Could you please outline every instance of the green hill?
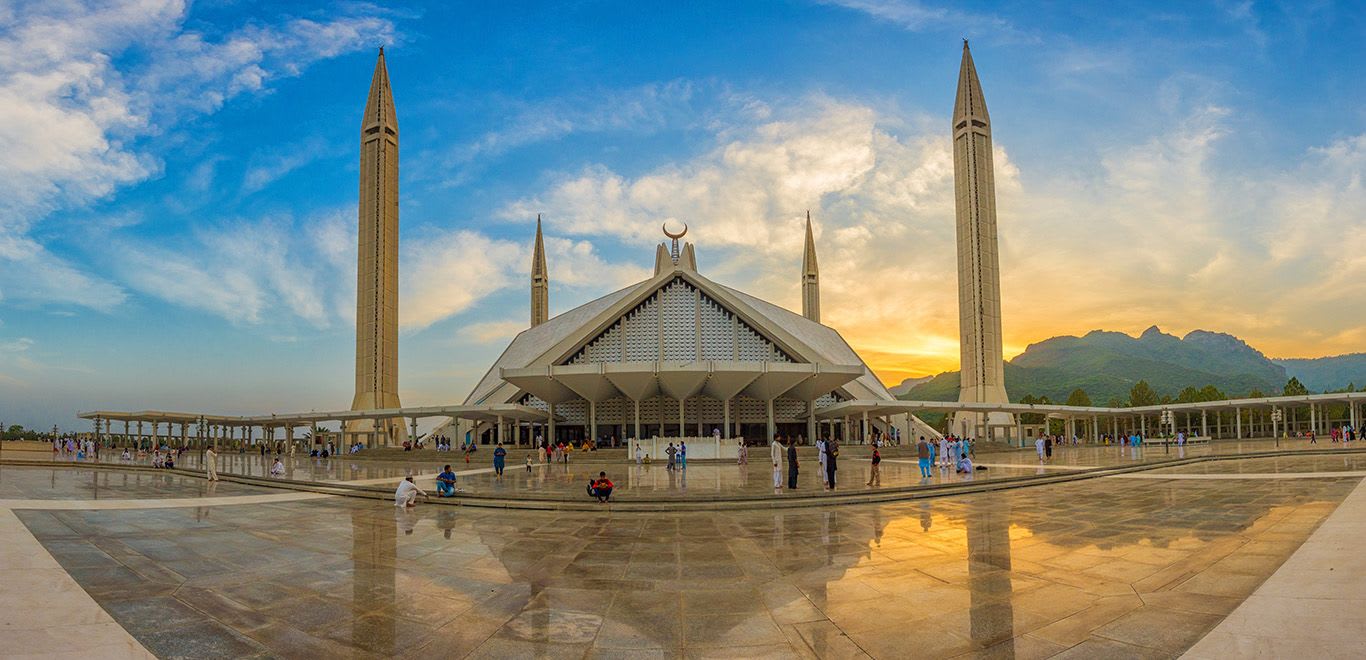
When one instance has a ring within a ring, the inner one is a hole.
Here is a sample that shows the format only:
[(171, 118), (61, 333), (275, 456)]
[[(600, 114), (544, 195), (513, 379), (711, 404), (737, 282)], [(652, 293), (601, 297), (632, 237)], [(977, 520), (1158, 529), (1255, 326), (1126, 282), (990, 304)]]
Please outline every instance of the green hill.
[(1349, 385), (1355, 385), (1357, 390), (1366, 387), (1366, 352), (1345, 355), (1307, 359), (1279, 359), (1275, 361), (1284, 366), (1288, 374), (1299, 379), (1309, 389), (1319, 391), (1341, 389)]
[[(1176, 397), (1183, 388), (1213, 386), (1229, 396), (1241, 396), (1253, 391), (1279, 394), (1289, 376), (1297, 376), (1312, 390), (1342, 389), (1352, 382), (1366, 386), (1366, 354), (1307, 360), (1273, 361), (1235, 336), (1197, 329), (1180, 338), (1162, 332), (1154, 325), (1136, 338), (1119, 332), (1093, 331), (1081, 337), (1070, 336), (1056, 337), (1028, 346), (1025, 352), (1005, 364), (1005, 383), (1013, 401), (1031, 395), (1062, 403), (1074, 389), (1082, 388), (1096, 405), (1128, 400), (1131, 387), (1139, 380), (1146, 380), (1159, 396)], [(950, 401), (958, 397), (959, 373), (945, 372), (911, 388), (900, 399)]]

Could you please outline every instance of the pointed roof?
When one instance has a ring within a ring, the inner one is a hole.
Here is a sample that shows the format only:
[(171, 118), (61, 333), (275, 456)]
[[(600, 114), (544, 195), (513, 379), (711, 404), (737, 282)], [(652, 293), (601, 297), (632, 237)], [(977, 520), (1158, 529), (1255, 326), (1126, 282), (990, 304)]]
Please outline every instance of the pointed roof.
[(990, 120), (981, 86), (969, 48), (966, 38), (963, 44), (963, 50), (953, 117), (953, 123), (956, 127), (964, 118), (975, 118), (989, 124)]
[(807, 214), (805, 232), (805, 247), (803, 261), (803, 275), (817, 275), (818, 271), (817, 258), (809, 210), (808, 209)]
[(864, 374), (840, 388), (854, 399), (894, 399), (857, 354), (835, 330), (768, 302), (711, 281), (686, 266), (680, 265), (662, 271), (647, 280), (607, 295), (552, 318), (517, 335), (466, 399), (466, 403), (486, 403), (512, 396), (520, 389), (502, 380), (501, 370), (558, 364), (606, 330), (656, 291), (680, 276), (799, 362), (821, 363), (835, 365), (863, 365)]
[(547, 277), (547, 270), (545, 252), (543, 240), (541, 215), (538, 214), (533, 252), (533, 260), (531, 272), (533, 279), (539, 276), (543, 278)]
[(379, 53), (370, 88), (362, 124), (362, 131), (377, 125), (391, 127), (396, 133), (398, 128), (393, 99), (383, 48), (381, 47)]

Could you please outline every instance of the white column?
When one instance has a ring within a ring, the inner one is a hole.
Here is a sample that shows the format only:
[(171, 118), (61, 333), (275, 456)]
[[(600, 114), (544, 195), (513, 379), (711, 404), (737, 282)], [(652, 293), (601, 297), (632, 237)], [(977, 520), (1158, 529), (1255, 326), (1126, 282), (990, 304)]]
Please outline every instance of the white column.
[(808, 401), (808, 410), (807, 441), (814, 445), (816, 440), (817, 428), (815, 413), (814, 399)]
[(775, 439), (776, 429), (774, 418), (774, 410), (773, 399), (768, 399), (766, 402), (767, 431), (768, 441), (771, 443)]
[(866, 444), (869, 439), (868, 416), (867, 411), (863, 411), (861, 418), (860, 433), (859, 444)]
[(723, 400), (723, 438), (730, 439), (732, 435), (732, 430), (730, 426), (730, 398)]
[(1208, 438), (1208, 433), (1207, 416), (1205, 410), (1201, 410), (1201, 436)]
[(589, 431), (592, 442), (596, 443), (598, 439), (597, 426), (596, 405), (595, 401), (589, 400), (589, 416), (590, 418)]
[(638, 400), (633, 400), (634, 412), (634, 435), (639, 442), (641, 438), (640, 400)]
[(1241, 440), (1243, 436), (1242, 437), (1241, 416), (1241, 407), (1235, 409), (1235, 432), (1236, 439)]
[(556, 429), (555, 408), (555, 404), (549, 402), (548, 407), (548, 436), (545, 440), (549, 443), (553, 443)]

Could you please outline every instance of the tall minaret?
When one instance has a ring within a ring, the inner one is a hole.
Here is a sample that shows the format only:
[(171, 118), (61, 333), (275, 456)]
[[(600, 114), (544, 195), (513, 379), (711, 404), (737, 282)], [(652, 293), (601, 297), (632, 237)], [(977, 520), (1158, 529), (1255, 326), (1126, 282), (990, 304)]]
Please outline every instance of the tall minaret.
[(809, 210), (807, 214), (803, 263), (802, 288), (802, 313), (804, 317), (818, 323), (820, 322), (820, 304), (819, 279), (816, 253)]
[[(361, 128), (359, 191), (359, 227), (356, 331), (356, 389), (351, 410), (364, 410), (399, 407), (397, 361), (398, 323), (398, 198), (399, 136), (392, 95), (382, 47), (373, 75)], [(377, 444), (400, 441), (406, 436), (401, 421), (389, 421), (377, 429), (371, 420), (358, 420), (348, 423), (347, 432), (362, 434), (361, 439)]]
[(533, 328), (549, 319), (548, 290), (548, 277), (540, 216), (538, 213), (531, 271), (531, 303), (530, 324)]
[[(968, 44), (965, 39), (952, 122), (957, 240), (960, 329), (961, 377), (960, 402), (1007, 403), (1003, 369), (996, 212), (990, 119)], [(956, 416), (952, 432), (975, 437), (984, 437), (981, 414), (960, 414)], [(1013, 425), (1012, 415), (992, 412), (988, 424), (993, 425)]]

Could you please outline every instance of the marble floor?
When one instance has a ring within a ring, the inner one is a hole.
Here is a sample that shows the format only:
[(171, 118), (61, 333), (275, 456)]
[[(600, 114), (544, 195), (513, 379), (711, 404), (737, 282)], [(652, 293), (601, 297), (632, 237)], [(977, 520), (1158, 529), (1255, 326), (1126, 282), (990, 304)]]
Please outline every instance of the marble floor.
[[(529, 472), (524, 465), (528, 451), (514, 449), (509, 455), (503, 480), (496, 479), (491, 466), (491, 452), (478, 452), (469, 464), (458, 451), (423, 461), (370, 461), (349, 457), (326, 459), (282, 456), (285, 472), (280, 479), (392, 487), (399, 479), (412, 474), (423, 488), (433, 488), (442, 463), (450, 462), (459, 476), (459, 485), (466, 493), (514, 498), (523, 497), (583, 498), (586, 482), (604, 470), (617, 486), (613, 498), (627, 500), (711, 499), (729, 497), (773, 497), (772, 470), (763, 448), (752, 448), (747, 467), (727, 462), (692, 462), (687, 470), (669, 471), (661, 463), (639, 466), (629, 461), (573, 460), (568, 464), (535, 464)], [(1312, 445), (1300, 440), (1254, 440), (1218, 442), (1180, 447), (1059, 446), (1050, 462), (1042, 465), (1031, 450), (978, 455), (977, 465), (989, 468), (964, 476), (948, 468), (935, 468), (931, 477), (922, 480), (914, 458), (884, 458), (881, 469), (881, 488), (889, 488), (989, 480), (1036, 475), (1054, 475), (1101, 467), (1138, 465), (1183, 458), (1236, 455), (1267, 450), (1344, 449), (1344, 445), (1323, 443)], [(866, 490), (870, 466), (867, 446), (845, 446), (836, 478), (842, 492)], [(247, 453), (225, 453), (219, 456), (220, 473), (267, 478), (273, 457)], [(1289, 466), (1301, 456), (1253, 460), (1217, 462), (1171, 469), (1213, 474), (1230, 471), (1273, 472), (1278, 460)], [(802, 449), (798, 491), (783, 490), (780, 496), (805, 495), (823, 492), (813, 449)], [(1344, 453), (1340, 456), (1303, 456), (1326, 466), (1359, 466), (1340, 468), (1347, 471), (1366, 470), (1366, 454)], [(199, 451), (190, 451), (180, 458), (180, 467), (196, 470), (202, 465)], [(117, 455), (106, 452), (101, 462), (119, 464)], [(896, 447), (889, 456), (905, 449)]]
[(225, 482), (211, 483), (203, 479), (167, 473), (151, 473), (143, 471), (116, 471), (78, 468), (26, 467), (7, 465), (0, 467), (0, 500), (46, 500), (50, 499), (73, 500), (183, 498), (188, 497), (216, 497), (276, 493), (274, 489)]
[[(1272, 575), (1360, 483), (1360, 476), (1249, 480), (1101, 479), (903, 503), (717, 513), (538, 512), (420, 506), (407, 512), (378, 501), (312, 496), (310, 500), (205, 506), (211, 499), (187, 492), (180, 507), (149, 509), (131, 505), (101, 510), (50, 510), (10, 504), (23, 529), (45, 549), (89, 598), (147, 651), (160, 657), (878, 657), (1175, 657), (1198, 642)], [(1309, 462), (1257, 467), (1257, 472), (1329, 471), (1318, 457), (1294, 457)], [(34, 598), (0, 584), (0, 603)], [(13, 630), (0, 624), (0, 646)]]

